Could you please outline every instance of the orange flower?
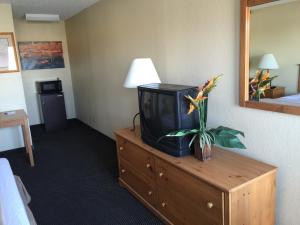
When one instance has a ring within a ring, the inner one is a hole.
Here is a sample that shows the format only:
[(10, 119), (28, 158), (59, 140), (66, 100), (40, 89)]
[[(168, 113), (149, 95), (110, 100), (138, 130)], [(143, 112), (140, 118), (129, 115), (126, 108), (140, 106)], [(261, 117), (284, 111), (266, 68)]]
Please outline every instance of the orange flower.
[(202, 95), (205, 93), (203, 91), (199, 91), (199, 92), (196, 98), (195, 99), (190, 96), (191, 95), (185, 96), (189, 101), (190, 101), (188, 114), (191, 114), (194, 110), (199, 108), (199, 103), (208, 98)]
[(257, 82), (268, 80), (270, 77), (270, 72), (267, 72), (263, 73), (263, 70), (257, 70), (256, 73), (255, 77), (249, 82), (252, 83), (259, 83)]
[(217, 75), (219, 76), (216, 76), (212, 79), (206, 82), (206, 83), (201, 89), (206, 97), (216, 86), (217, 81), (221, 78), (222, 75)]
[(196, 98), (195, 99), (190, 96), (184, 96), (190, 101), (188, 114), (191, 114), (194, 110), (199, 109), (199, 103), (200, 103), (209, 97), (207, 97), (208, 95), (216, 86), (217, 81), (221, 78), (222, 75), (217, 75), (219, 76), (216, 76), (210, 80), (206, 82), (207, 83), (203, 86), (198, 88), (198, 92), (199, 91)]
[(266, 72), (266, 73), (262, 75), (262, 80), (264, 81), (270, 78), (270, 72)]

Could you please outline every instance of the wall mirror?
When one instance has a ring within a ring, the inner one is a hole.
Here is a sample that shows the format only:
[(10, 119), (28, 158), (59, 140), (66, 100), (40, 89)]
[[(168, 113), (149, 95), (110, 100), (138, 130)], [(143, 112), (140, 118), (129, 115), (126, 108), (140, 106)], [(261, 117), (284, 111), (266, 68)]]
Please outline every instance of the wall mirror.
[(300, 12), (300, 0), (241, 0), (241, 16), (240, 39), (241, 48), (240, 55), (240, 106), (272, 111), (300, 115)]
[(0, 33), (0, 73), (5, 73), (18, 72), (19, 70), (19, 63), (18, 61), (16, 48), (14, 34), (10, 32), (4, 33)]

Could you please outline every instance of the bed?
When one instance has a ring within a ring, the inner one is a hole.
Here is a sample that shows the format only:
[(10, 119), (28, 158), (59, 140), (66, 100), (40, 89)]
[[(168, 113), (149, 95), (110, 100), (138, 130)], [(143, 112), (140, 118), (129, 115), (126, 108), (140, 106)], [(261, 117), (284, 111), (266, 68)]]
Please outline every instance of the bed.
[(300, 106), (300, 93), (298, 94), (286, 96), (279, 98), (274, 99), (266, 98), (262, 98), (260, 101), (262, 102), (278, 104), (289, 105), (296, 106)]
[(25, 188), (20, 178), (13, 175), (10, 165), (7, 159), (0, 158), (0, 225), (37, 225), (30, 210), (28, 204), (30, 201), (30, 197)]

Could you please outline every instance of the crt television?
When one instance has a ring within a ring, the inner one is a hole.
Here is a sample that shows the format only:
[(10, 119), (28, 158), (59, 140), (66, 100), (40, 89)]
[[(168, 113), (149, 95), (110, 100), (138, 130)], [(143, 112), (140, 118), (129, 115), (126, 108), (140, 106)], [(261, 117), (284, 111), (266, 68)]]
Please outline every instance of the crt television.
[(198, 113), (193, 113), (188, 116), (189, 103), (185, 96), (189, 95), (195, 97), (197, 93), (197, 87), (179, 85), (165, 84), (150, 84), (146, 85), (138, 86), (139, 108), (140, 114), (141, 136), (144, 142), (166, 153), (177, 157), (189, 155), (190, 151), (189, 147), (190, 137), (166, 137), (158, 141), (162, 137), (172, 131), (183, 129), (189, 129), (198, 127)]

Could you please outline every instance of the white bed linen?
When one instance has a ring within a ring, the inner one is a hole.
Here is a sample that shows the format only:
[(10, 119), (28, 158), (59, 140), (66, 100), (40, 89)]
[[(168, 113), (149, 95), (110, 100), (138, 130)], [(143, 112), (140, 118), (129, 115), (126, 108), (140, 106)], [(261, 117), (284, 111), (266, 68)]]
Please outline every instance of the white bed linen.
[(25, 207), (22, 200), (16, 184), (15, 179), (8, 161), (0, 158), (0, 225), (30, 225), (26, 212)]
[(285, 96), (280, 98), (272, 99), (266, 98), (262, 98), (260, 101), (269, 103), (280, 104), (296, 106), (300, 106), (300, 94), (296, 94), (296, 95)]

